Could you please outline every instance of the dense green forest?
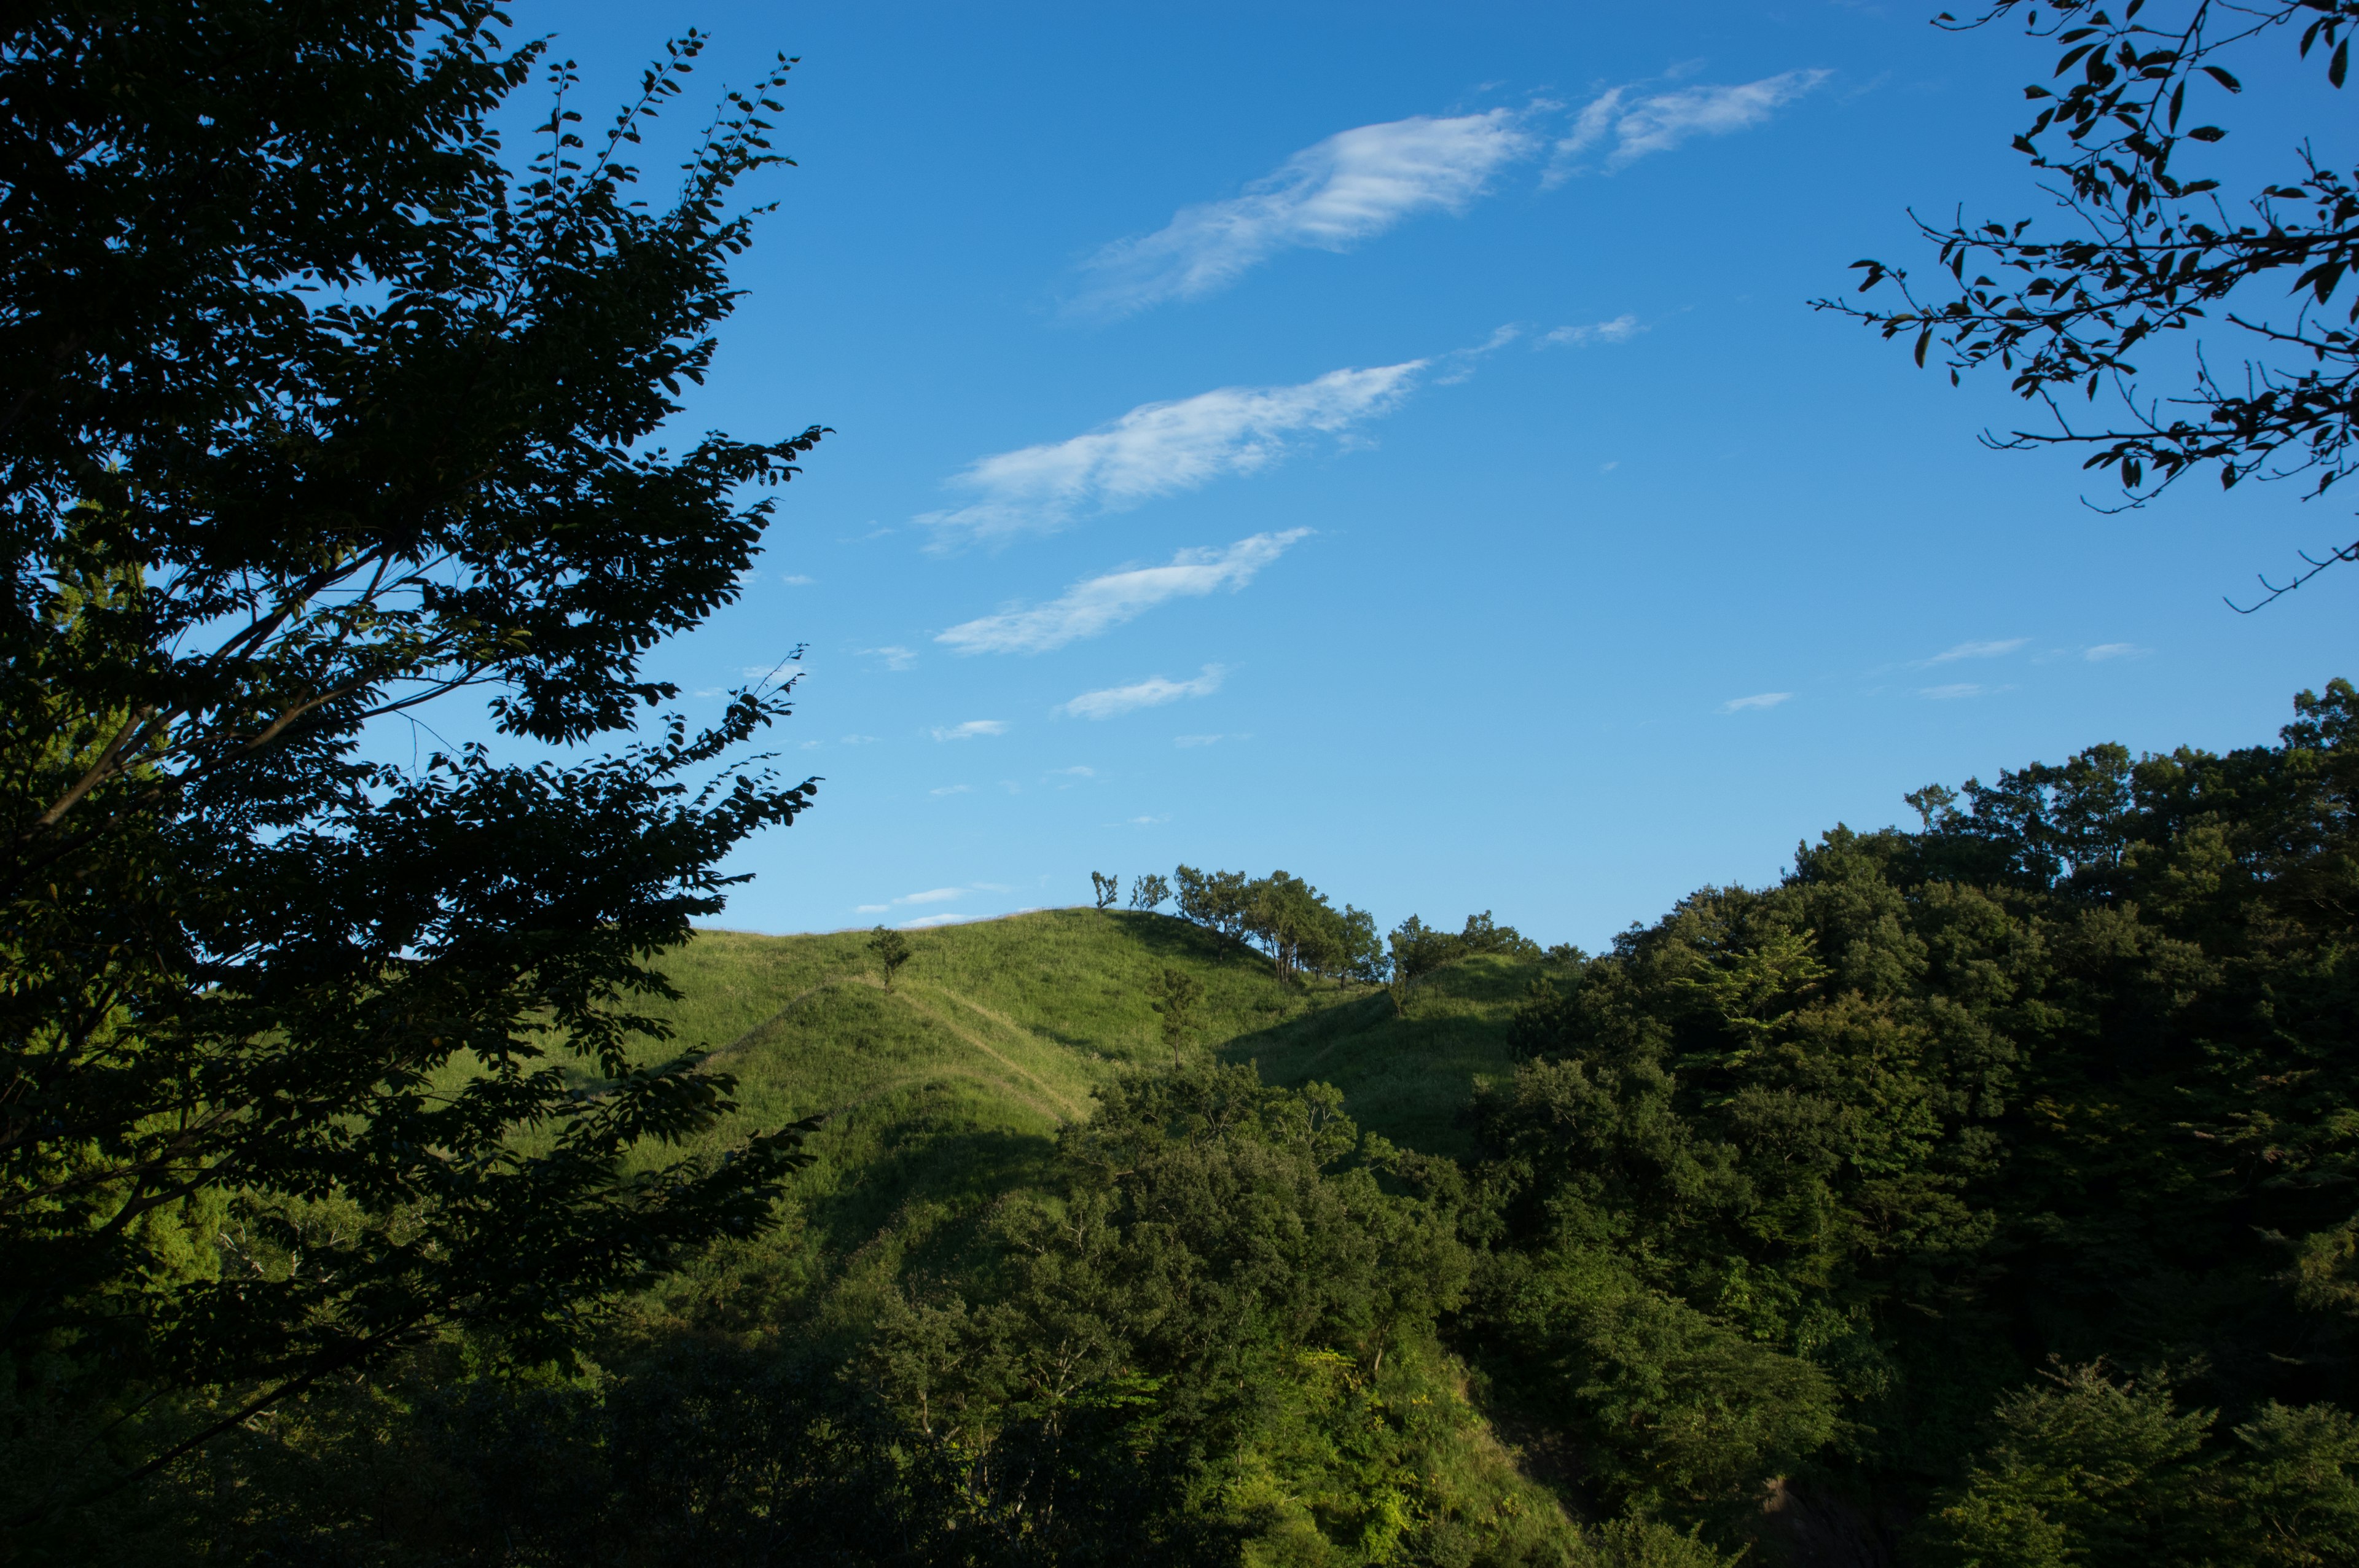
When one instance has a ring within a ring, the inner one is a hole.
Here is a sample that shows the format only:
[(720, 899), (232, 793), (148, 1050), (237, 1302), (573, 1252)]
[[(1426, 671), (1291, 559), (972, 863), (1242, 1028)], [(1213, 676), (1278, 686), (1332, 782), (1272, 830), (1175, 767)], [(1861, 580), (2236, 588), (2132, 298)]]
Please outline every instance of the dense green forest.
[[(1473, 914), (1391, 929), (1291, 873), (1200, 870), (1092, 877), (1094, 904), (941, 929), (767, 937), (720, 932), (738, 849), (811, 808), (820, 781), (779, 778), (763, 736), (793, 712), (794, 657), (687, 719), (649, 658), (741, 596), (776, 501), (827, 430), (660, 444), (716, 353), (790, 60), (720, 96), (668, 205), (641, 197), (629, 157), (705, 46), (685, 32), (598, 142), (567, 96), (579, 74), (483, 0), (115, 0), (30, 7), (0, 32), (0, 1562), (379, 1568), (1086, 1564), (2270, 1568), (2359, 1563), (2359, 692), (2343, 679), (2300, 696), (2277, 745), (2137, 756), (2116, 745), (1908, 796), (1916, 827), (1826, 831), (1773, 887), (1707, 887), (1594, 956)], [(2006, 226), (1932, 232), (1963, 296), (1863, 316), (1962, 372), (1997, 357), (2026, 395), (2127, 369), (2120, 355), (2260, 274), (2293, 265), (2321, 308), (2344, 282), (2356, 197), (2330, 171), (2266, 195), (2315, 216), (2156, 250), (2157, 208), (2212, 189), (2166, 173), (2190, 72), (2236, 92), (2197, 6), (2181, 39), (2061, 0), (2030, 27), (2070, 47), (2021, 150), (2066, 175), (2098, 239), (2054, 247)], [(2319, 491), (2349, 470), (2349, 331), (2294, 343), (2331, 369), (2206, 395), (2216, 422), (2028, 438), (2092, 443), (2136, 498), (2209, 464), (2232, 484), (2298, 449)], [(2240, 38), (2294, 37), (2343, 85), (2354, 0), (2275, 0)], [(386, 728), (434, 703), (475, 701), (489, 740), (394, 757)], [(520, 159), (495, 121), (537, 76), (549, 107)], [(1984, 251), (2025, 275), (2022, 302), (1965, 267)]]
[[(1774, 888), (1706, 888), (1599, 957), (1538, 946), (1481, 915), (1447, 936), (1413, 922), (1392, 939), (1442, 953), (1402, 990), (1289, 956), (1272, 914), (1325, 907), (1299, 880), (1178, 874), (1189, 914), (1068, 909), (912, 935), (889, 991), (874, 937), (701, 935), (669, 959), (671, 1024), (728, 1062), (751, 1119), (824, 1119), (776, 1227), (614, 1304), (579, 1361), (504, 1370), (498, 1345), (456, 1332), (238, 1429), (104, 1512), (124, 1559), (384, 1563), (1220, 1562), (1270, 1563), (2336, 1563), (2359, 1558), (2359, 1427), (2351, 1353), (2359, 1303), (2359, 1096), (2350, 1024), (2359, 857), (2359, 695), (2342, 681), (2300, 699), (2277, 747), (2135, 758), (2118, 746), (1913, 796), (1920, 827), (1825, 833)], [(20, 1424), (8, 1472), (17, 1499), (42, 1472)]]

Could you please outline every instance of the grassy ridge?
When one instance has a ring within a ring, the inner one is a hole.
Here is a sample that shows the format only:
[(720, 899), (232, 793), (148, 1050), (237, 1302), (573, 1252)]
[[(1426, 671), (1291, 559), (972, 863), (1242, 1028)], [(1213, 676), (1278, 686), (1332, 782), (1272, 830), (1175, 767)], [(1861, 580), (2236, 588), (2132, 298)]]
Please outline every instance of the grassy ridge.
[(1455, 1119), (1478, 1082), (1508, 1072), (1504, 1019), (1543, 966), (1497, 957), (1469, 959), (1420, 986), (1404, 1020), (1380, 989), (1281, 981), (1252, 949), (1168, 915), (1067, 908), (944, 928), (914, 935), (914, 957), (887, 993), (861, 933), (777, 937), (706, 931), (663, 963), (681, 1000), (652, 1009), (674, 1025), (679, 1044), (707, 1047), (738, 1076), (746, 1109), (764, 1123), (828, 1110), (842, 1119), (918, 1088), (966, 1089), (991, 1102), (1010, 1130), (1043, 1134), (1088, 1113), (1091, 1092), (1121, 1072), (1164, 1059), (1146, 987), (1165, 966), (1189, 971), (1203, 984), (1191, 1044), (1233, 1060), (1258, 1060), (1271, 1082), (1331, 1081), (1344, 1091), (1351, 1115), (1395, 1141), (1436, 1152), (1462, 1152), (1465, 1134)]
[(677, 1029), (676, 1045), (705, 1047), (739, 1079), (740, 1130), (829, 1113), (810, 1146), (817, 1162), (795, 1181), (792, 1222), (751, 1257), (726, 1254), (669, 1288), (711, 1301), (709, 1292), (750, 1292), (729, 1315), (743, 1323), (867, 1319), (878, 1295), (918, 1273), (955, 1270), (973, 1217), (1000, 1194), (1026, 1184), (1062, 1123), (1086, 1117), (1101, 1084), (1168, 1060), (1146, 988), (1165, 966), (1189, 971), (1205, 987), (1189, 1051), (1256, 1062), (1273, 1084), (1334, 1083), (1360, 1125), (1411, 1148), (1455, 1155), (1468, 1146), (1461, 1114), (1480, 1082), (1508, 1073), (1506, 1015), (1543, 966), (1484, 957), (1452, 967), (1420, 987), (1404, 1020), (1380, 989), (1280, 980), (1253, 950), (1169, 915), (1067, 908), (912, 934), (913, 957), (887, 993), (863, 932), (777, 937), (707, 931), (663, 960), (681, 999), (656, 1009)]

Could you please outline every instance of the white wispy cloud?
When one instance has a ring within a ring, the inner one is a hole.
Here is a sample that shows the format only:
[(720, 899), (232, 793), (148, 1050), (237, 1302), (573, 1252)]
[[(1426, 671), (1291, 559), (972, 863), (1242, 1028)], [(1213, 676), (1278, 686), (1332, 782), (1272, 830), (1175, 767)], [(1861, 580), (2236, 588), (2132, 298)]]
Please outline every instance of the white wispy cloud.
[(853, 733), (842, 737), (840, 743), (845, 745), (855, 745), (874, 743), (879, 739), (872, 735)]
[(1971, 641), (1958, 643), (1944, 651), (1917, 663), (1919, 667), (1939, 665), (1966, 659), (1998, 657), (2013, 653), (2026, 646), (2029, 640), (2025, 637), (2002, 640)]
[(941, 913), (914, 919), (901, 924), (898, 929), (910, 930), (923, 929), (963, 922), (973, 917), (956, 913)]
[(1434, 384), (1445, 386), (1459, 384), (1472, 378), (1480, 361), (1522, 336), (1523, 329), (1516, 324), (1507, 324), (1495, 329), (1484, 342), (1436, 356), (1433, 366), (1439, 371)]
[(1049, 776), (1060, 777), (1093, 778), (1097, 775), (1094, 769), (1085, 765), (1076, 765), (1070, 767), (1051, 770)]
[(1719, 710), (1724, 714), (1751, 709), (1765, 709), (1776, 707), (1791, 699), (1794, 694), (1788, 692), (1766, 692), (1730, 699), (1723, 703)]
[(1592, 101), (1576, 118), (1571, 132), (1558, 142), (1550, 182), (1572, 173), (1572, 160), (1596, 147), (1610, 143), (1603, 162), (1607, 172), (1616, 171), (1647, 156), (1673, 149), (1688, 140), (1754, 128), (1767, 122), (1777, 110), (1810, 92), (1829, 78), (1831, 71), (1817, 69), (1790, 70), (1740, 85), (1699, 85), (1647, 93), (1638, 85), (1616, 86)]
[(2083, 659), (2092, 662), (2100, 662), (2125, 657), (2141, 656), (2149, 654), (2152, 650), (2129, 643), (2113, 643), (2091, 646), (2084, 651)]
[(1595, 342), (1616, 343), (1625, 341), (1647, 330), (1634, 314), (1625, 313), (1611, 319), (1590, 324), (1560, 327), (1540, 336), (1534, 344), (1535, 348), (1560, 346), (1584, 347)]
[(1420, 359), (1392, 365), (1337, 371), (1289, 386), (1221, 388), (1184, 399), (1142, 405), (1096, 431), (984, 458), (952, 479), (951, 484), (978, 497), (970, 504), (919, 517), (938, 530), (938, 543), (956, 531), (984, 537), (1028, 530), (1046, 531), (1064, 526), (1083, 514), (1124, 511), (1156, 498), (1197, 489), (1221, 477), (1253, 472), (1279, 460), (1296, 438), (1311, 434), (1339, 434), (1397, 407), (1431, 361)]
[(2006, 687), (1995, 687), (1976, 683), (1960, 682), (1922, 688), (1917, 693), (1920, 697), (1936, 700), (1951, 700), (1973, 697), (1990, 694)]
[(1180, 735), (1174, 738), (1174, 746), (1184, 749), (1216, 744), (1225, 738), (1222, 733)]
[(899, 907), (951, 902), (962, 897), (968, 889), (952, 887), (933, 889), (899, 896), (882, 903), (855, 905), (855, 914), (881, 914)]
[(930, 795), (940, 797), (972, 793), (973, 786), (966, 784), (959, 784), (936, 787), (929, 791)]
[(1083, 265), (1094, 282), (1073, 302), (1075, 310), (1103, 315), (1122, 315), (1174, 298), (1191, 298), (1214, 291), (1275, 254), (1301, 247), (1342, 252), (1415, 214), (1435, 211), (1459, 212), (1483, 193), (1495, 172), (1537, 150), (1538, 140), (1526, 126), (1530, 112), (1504, 109), (1446, 118), (1418, 116), (1349, 129), (1299, 152), (1235, 198), (1182, 208), (1161, 231), (1106, 245)]
[(1182, 548), (1167, 566), (1123, 569), (1083, 580), (1047, 605), (978, 619), (949, 629), (934, 640), (962, 654), (1047, 652), (1105, 631), (1173, 598), (1207, 595), (1223, 588), (1234, 592), (1246, 586), (1261, 569), (1313, 530), (1299, 528), (1256, 535), (1223, 548)]
[(781, 581), (788, 586), (808, 586), (813, 584), (817, 579), (806, 575), (797, 574), (789, 574), (782, 577)]
[(859, 650), (864, 654), (883, 658), (888, 671), (901, 671), (911, 667), (918, 656), (916, 650), (901, 645), (886, 645)]
[(973, 738), (1004, 734), (1008, 727), (1006, 721), (992, 719), (968, 720), (953, 726), (932, 728), (931, 734), (937, 741), (961, 741)]
[(1145, 708), (1159, 706), (1182, 698), (1207, 696), (1218, 688), (1226, 671), (1220, 665), (1208, 664), (1193, 680), (1174, 682), (1159, 675), (1134, 684), (1084, 693), (1062, 705), (1058, 711), (1078, 718), (1103, 719)]

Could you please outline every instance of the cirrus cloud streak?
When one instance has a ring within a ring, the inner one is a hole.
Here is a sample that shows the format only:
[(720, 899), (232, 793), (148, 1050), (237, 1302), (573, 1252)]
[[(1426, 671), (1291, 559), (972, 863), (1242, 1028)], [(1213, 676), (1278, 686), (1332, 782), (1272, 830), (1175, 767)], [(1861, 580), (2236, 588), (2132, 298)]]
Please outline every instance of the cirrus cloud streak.
[(940, 633), (935, 640), (962, 654), (1048, 652), (1117, 626), (1173, 598), (1205, 596), (1223, 588), (1234, 593), (1249, 584), (1257, 573), (1313, 530), (1298, 528), (1256, 535), (1223, 548), (1201, 547), (1180, 550), (1169, 565), (1120, 570), (1083, 580), (1049, 604), (969, 621)]
[(1070, 716), (1092, 719), (1105, 719), (1147, 708), (1160, 706), (1187, 697), (1204, 697), (1218, 689), (1226, 672), (1223, 665), (1207, 665), (1193, 680), (1174, 681), (1158, 675), (1131, 685), (1086, 692), (1061, 705), (1058, 711)]
[(1161, 231), (1103, 246), (1083, 267), (1098, 280), (1072, 304), (1080, 314), (1122, 315), (1174, 298), (1193, 298), (1219, 289), (1274, 254), (1301, 247), (1342, 252), (1419, 212), (1459, 212), (1483, 194), (1494, 172), (1533, 153), (1539, 142), (1524, 125), (1527, 113), (1504, 109), (1446, 118), (1418, 116), (1345, 130), (1296, 154), (1235, 198), (1182, 208)]
[(1251, 473), (1281, 459), (1295, 439), (1312, 434), (1341, 434), (1354, 425), (1391, 412), (1408, 395), (1431, 361), (1420, 359), (1386, 366), (1341, 369), (1296, 385), (1221, 388), (1182, 399), (1141, 405), (1095, 431), (984, 458), (953, 478), (951, 485), (977, 495), (968, 505), (923, 514), (916, 520), (937, 528), (937, 548), (955, 535), (986, 537), (1064, 527), (1085, 514), (1125, 511), (1158, 497), (1196, 490), (1222, 477)]
[(1550, 172), (1552, 181), (1570, 172), (1569, 160), (1609, 140), (1613, 144), (1603, 163), (1611, 173), (1652, 154), (1669, 151), (1695, 137), (1725, 135), (1762, 125), (1780, 108), (1812, 92), (1832, 74), (1825, 69), (1790, 70), (1746, 83), (1733, 85), (1701, 85), (1641, 95), (1629, 86), (1613, 88), (1587, 104), (1577, 117), (1570, 134), (1556, 144), (1558, 168)]

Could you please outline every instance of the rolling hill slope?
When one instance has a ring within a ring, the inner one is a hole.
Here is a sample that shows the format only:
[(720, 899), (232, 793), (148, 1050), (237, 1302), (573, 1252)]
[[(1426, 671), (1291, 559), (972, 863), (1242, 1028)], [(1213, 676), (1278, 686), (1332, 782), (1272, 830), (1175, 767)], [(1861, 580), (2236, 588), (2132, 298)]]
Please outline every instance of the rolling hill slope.
[(794, 1183), (794, 1222), (747, 1255), (726, 1251), (669, 1287), (711, 1303), (710, 1292), (741, 1294), (739, 1322), (861, 1321), (913, 1269), (954, 1268), (958, 1260), (924, 1254), (972, 1231), (959, 1222), (1027, 1179), (1063, 1124), (1088, 1117), (1098, 1087), (1168, 1060), (1145, 989), (1165, 966), (1188, 971), (1204, 985), (1190, 1052), (1257, 1063), (1269, 1083), (1332, 1083), (1359, 1124), (1410, 1149), (1456, 1155), (1469, 1147), (1459, 1116), (1480, 1083), (1507, 1075), (1506, 1016), (1545, 966), (1493, 957), (1467, 959), (1421, 984), (1404, 1020), (1381, 989), (1280, 980), (1258, 953), (1178, 918), (1148, 914), (1066, 908), (912, 934), (913, 957), (887, 992), (863, 932), (777, 937), (707, 931), (663, 961), (681, 1000), (662, 1008), (683, 1046), (706, 1046), (738, 1080), (742, 1131), (828, 1113), (810, 1147), (816, 1162)]
[(1125, 1071), (1165, 1058), (1146, 989), (1163, 967), (1181, 968), (1203, 983), (1190, 1049), (1259, 1063), (1272, 1083), (1332, 1082), (1344, 1091), (1352, 1116), (1397, 1141), (1435, 1152), (1461, 1152), (1465, 1139), (1454, 1118), (1480, 1081), (1510, 1070), (1503, 1033), (1507, 1012), (1546, 967), (1498, 957), (1466, 959), (1420, 986), (1404, 1020), (1381, 989), (1321, 980), (1280, 981), (1257, 952), (1171, 916), (1067, 908), (917, 933), (913, 957), (888, 992), (861, 932), (777, 937), (705, 931), (663, 963), (682, 999), (653, 1009), (674, 1023), (681, 1045), (704, 1045), (740, 1079), (746, 1108), (764, 1122), (830, 1110), (839, 1119), (886, 1112), (915, 1093), (962, 1095), (1012, 1130), (1040, 1133), (1088, 1114), (1091, 1091)]

